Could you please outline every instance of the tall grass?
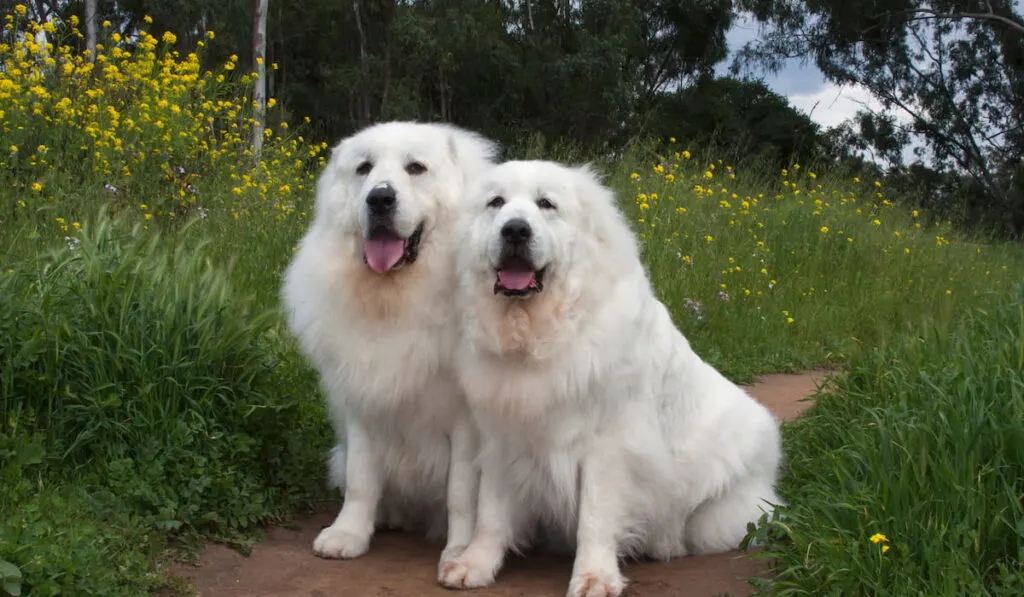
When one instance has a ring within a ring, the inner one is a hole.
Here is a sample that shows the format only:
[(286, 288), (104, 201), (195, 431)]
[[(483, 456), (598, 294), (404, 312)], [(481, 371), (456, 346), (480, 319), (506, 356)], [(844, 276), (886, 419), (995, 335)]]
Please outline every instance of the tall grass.
[(788, 470), (784, 492), (790, 503), (779, 523), (761, 528), (762, 534), (772, 538), (768, 551), (778, 559), (778, 577), (769, 587), (778, 595), (1024, 595), (1024, 290), (1024, 284), (992, 309), (969, 309), (951, 331), (930, 324), (856, 356), (803, 419), (788, 427), (785, 433)]
[(643, 243), (644, 258), (658, 292), (699, 352), (736, 379), (749, 380), (752, 373), (842, 363), (851, 355), (925, 320), (948, 326), (966, 306), (986, 304), (1008, 291), (1022, 276), (1024, 257), (1018, 245), (978, 242), (955, 232), (947, 223), (929, 221), (927, 213), (900, 209), (879, 182), (858, 180), (841, 172), (819, 172), (797, 165), (779, 172), (741, 170), (711, 158), (699, 160), (680, 145), (664, 147), (657, 154), (631, 157), (611, 172), (609, 179), (618, 189)]
[[(224, 269), (210, 264), (203, 246), (188, 246), (154, 233), (143, 235), (101, 220), (85, 228), (78, 246), (41, 262), (32, 270), (17, 270), (0, 278), (0, 415), (13, 439), (8, 458), (36, 446), (39, 454), (26, 464), (38, 464), (45, 485), (71, 482), (101, 498), (94, 518), (107, 518), (115, 511), (130, 514), (130, 532), (189, 529), (225, 534), (283, 515), (316, 496), (323, 451), (329, 442), (313, 378), (282, 335), (276, 311), (252, 307), (252, 300), (233, 288)], [(25, 567), (34, 585), (39, 579), (22, 542), (40, 538), (25, 531), (22, 508), (4, 509), (9, 525), (0, 524), (0, 557)], [(75, 587), (91, 570), (65, 570), (61, 582), (65, 589)], [(43, 560), (39, 574), (62, 562)], [(40, 512), (39, 525), (51, 524), (46, 512)]]

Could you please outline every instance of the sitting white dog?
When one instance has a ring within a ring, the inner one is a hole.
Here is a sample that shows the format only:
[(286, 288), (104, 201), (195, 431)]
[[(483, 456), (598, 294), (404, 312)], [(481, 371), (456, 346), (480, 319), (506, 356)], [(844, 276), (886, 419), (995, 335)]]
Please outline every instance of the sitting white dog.
[(734, 550), (746, 535), (746, 527), (779, 502), (774, 489), (781, 457), (780, 433), (773, 415), (695, 354), (654, 294), (638, 254), (636, 239), (609, 191), (587, 167), (572, 168), (549, 162), (525, 161), (498, 165), (474, 185), (462, 224), (465, 248), (458, 258), (463, 325), (456, 369), (483, 438), (477, 524), (470, 546), (440, 569), (439, 582), (454, 589), (491, 585), (507, 551), (524, 545), (539, 522), (546, 529), (561, 529), (577, 549), (568, 593), (570, 597), (620, 596), (626, 584), (617, 559), (629, 555), (661, 559)]
[(291, 331), (297, 336), (304, 355), (315, 365), (322, 379), (339, 442), (331, 460), (332, 483), (344, 489), (344, 504), (336, 520), (315, 538), (313, 552), (326, 558), (355, 558), (367, 552), (376, 523), (425, 531), (436, 538), (447, 534), (448, 542), (441, 561), (447, 561), (467, 544), (473, 532), (478, 476), (474, 461), (479, 446), (465, 400), (458, 387), (451, 364), (458, 324), (451, 302), (456, 283), (452, 253), (456, 239), (453, 220), (465, 195), (467, 180), (492, 165), (497, 146), (478, 135), (447, 125), (401, 122), (374, 125), (338, 143), (318, 182), (315, 216), (285, 274), (282, 295)]

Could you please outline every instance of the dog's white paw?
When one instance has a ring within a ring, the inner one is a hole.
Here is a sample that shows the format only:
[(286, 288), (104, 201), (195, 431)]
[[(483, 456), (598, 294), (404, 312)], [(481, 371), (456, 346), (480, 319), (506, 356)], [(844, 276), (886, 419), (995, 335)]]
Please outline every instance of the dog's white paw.
[(370, 536), (352, 533), (332, 525), (322, 530), (314, 541), (313, 546), (313, 552), (319, 557), (334, 559), (350, 559), (359, 557), (368, 551), (370, 542)]
[(457, 557), (453, 560), (440, 563), (438, 580), (443, 586), (453, 589), (467, 589), (483, 587), (493, 584), (494, 580), (494, 566), (488, 565), (483, 565), (479, 562), (474, 562), (471, 558)]
[(612, 573), (583, 573), (574, 575), (570, 582), (567, 597), (621, 597), (627, 583), (621, 573), (616, 570)]
[(467, 545), (451, 545), (445, 547), (440, 557), (438, 567), (439, 572), (443, 569), (444, 565), (455, 560), (457, 558), (465, 551)]

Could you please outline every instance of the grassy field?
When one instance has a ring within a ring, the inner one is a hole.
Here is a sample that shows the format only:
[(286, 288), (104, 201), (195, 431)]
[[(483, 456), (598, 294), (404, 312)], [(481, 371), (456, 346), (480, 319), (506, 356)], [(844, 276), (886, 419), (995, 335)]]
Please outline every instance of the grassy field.
[[(42, 49), (29, 39), (0, 45), (0, 337), (0, 593), (127, 595), (162, 587), (161, 562), (200, 536), (246, 544), (257, 524), (284, 518), (322, 497), (322, 456), (330, 440), (316, 380), (283, 329), (276, 299), (282, 271), (309, 218), (314, 182), (327, 150), (282, 123), (270, 128), (260, 161), (250, 154), (246, 78), (234, 64), (203, 64), (202, 51), (182, 56), (164, 51), (171, 39), (143, 34), (133, 48), (109, 35), (95, 64), (61, 45)], [(1019, 594), (1024, 591), (1024, 452), (1024, 249), (969, 237), (906, 207), (914, 198), (886, 196), (885, 186), (844, 173), (795, 164), (784, 171), (737, 168), (675, 142), (638, 149), (604, 168), (644, 243), (644, 257), (658, 291), (699, 353), (739, 382), (761, 373), (833, 364), (847, 371), (801, 422), (787, 428), (786, 510), (781, 520), (756, 529), (778, 558), (780, 577), (765, 589), (787, 594)], [(79, 35), (70, 22), (53, 28), (59, 40)], [(7, 19), (17, 31), (36, 28), (16, 14)]]

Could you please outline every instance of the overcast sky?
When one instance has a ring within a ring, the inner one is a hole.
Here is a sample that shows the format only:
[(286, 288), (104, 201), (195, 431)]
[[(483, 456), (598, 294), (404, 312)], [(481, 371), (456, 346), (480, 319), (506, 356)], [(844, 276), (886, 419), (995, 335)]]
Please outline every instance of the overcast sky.
[[(833, 127), (850, 118), (866, 103), (877, 110), (878, 105), (867, 92), (860, 88), (848, 86), (842, 88), (826, 81), (821, 72), (811, 61), (803, 65), (800, 60), (792, 60), (778, 73), (764, 75), (765, 83), (774, 91), (788, 98), (794, 107), (810, 115), (813, 120), (825, 127)], [(735, 54), (744, 44), (755, 39), (757, 35), (757, 24), (742, 18), (736, 20), (734, 25), (727, 35), (730, 53)], [(718, 74), (725, 74), (731, 63), (731, 58), (717, 66)]]
[[(867, 107), (874, 111), (883, 111), (880, 104), (862, 87), (849, 85), (841, 87), (825, 80), (821, 71), (810, 61), (792, 60), (776, 74), (762, 74), (764, 81), (773, 91), (787, 98), (793, 107), (809, 115), (813, 121), (825, 128), (831, 128), (853, 117), (860, 109)], [(757, 37), (757, 24), (740, 16), (735, 20), (733, 27), (727, 34), (731, 58), (716, 66), (717, 75), (725, 75), (732, 62), (732, 56), (747, 43)], [(919, 143), (913, 142), (903, 151), (905, 163), (913, 163), (913, 147)], [(909, 117), (901, 111), (894, 111), (897, 120), (904, 123)], [(1022, 0), (1015, 0), (1015, 4), (1020, 4)]]

